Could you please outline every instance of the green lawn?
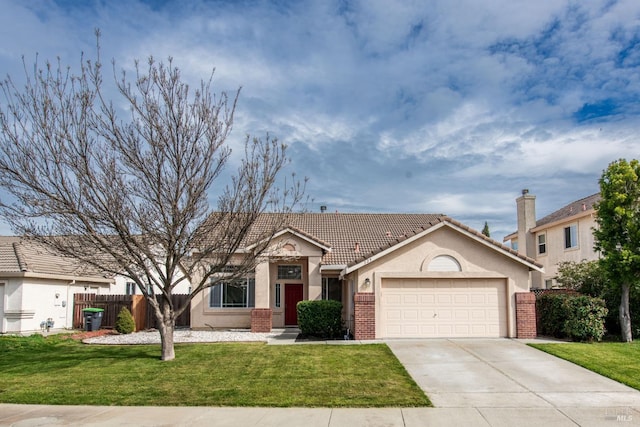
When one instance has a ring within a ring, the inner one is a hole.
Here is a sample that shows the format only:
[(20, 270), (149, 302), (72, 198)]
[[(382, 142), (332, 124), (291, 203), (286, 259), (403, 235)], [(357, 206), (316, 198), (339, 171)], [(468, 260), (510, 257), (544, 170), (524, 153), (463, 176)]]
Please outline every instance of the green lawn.
[(627, 343), (600, 342), (591, 344), (585, 343), (531, 344), (531, 346), (584, 367), (605, 376), (640, 390), (640, 346), (639, 342)]
[(0, 337), (0, 402), (11, 403), (91, 405), (224, 406), (335, 407), (396, 407), (431, 406), (429, 401), (385, 344), (358, 345), (314, 345), (268, 346), (262, 343), (176, 344), (176, 361), (166, 362), (159, 361), (159, 346), (91, 346), (54, 336), (47, 337), (33, 336), (24, 338)]

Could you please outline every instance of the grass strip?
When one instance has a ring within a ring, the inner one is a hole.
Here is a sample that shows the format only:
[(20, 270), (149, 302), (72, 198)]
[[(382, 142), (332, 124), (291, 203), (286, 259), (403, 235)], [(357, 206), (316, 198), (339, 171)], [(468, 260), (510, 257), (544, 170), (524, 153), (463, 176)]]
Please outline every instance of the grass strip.
[(533, 347), (574, 363), (602, 375), (634, 388), (640, 390), (640, 355), (640, 344), (636, 342), (629, 343), (611, 342), (601, 342), (597, 343), (564, 343), (542, 344), (528, 344)]
[(176, 361), (164, 362), (159, 360), (158, 345), (128, 346), (103, 346), (85, 345), (63, 337), (34, 335), (30, 337), (0, 337), (0, 402), (34, 404), (163, 406), (253, 406), (276, 407), (402, 407), (431, 406), (430, 402), (385, 344), (354, 345), (312, 345), (268, 346), (263, 343), (176, 344)]

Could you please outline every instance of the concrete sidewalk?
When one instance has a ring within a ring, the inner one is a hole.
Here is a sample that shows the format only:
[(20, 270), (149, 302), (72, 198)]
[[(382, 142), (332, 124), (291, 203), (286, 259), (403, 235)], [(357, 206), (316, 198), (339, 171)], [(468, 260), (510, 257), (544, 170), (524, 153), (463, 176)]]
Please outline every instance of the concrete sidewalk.
[(110, 407), (88, 406), (53, 406), (0, 404), (0, 426), (28, 427), (45, 426), (218, 426), (241, 427), (245, 426), (314, 427), (347, 427), (370, 426), (409, 427), (432, 426), (541, 426), (549, 427), (562, 426), (634, 426), (639, 424), (640, 414), (637, 410), (625, 407), (595, 408), (371, 408), (356, 409), (342, 408), (337, 409), (321, 408), (223, 408), (201, 407)]

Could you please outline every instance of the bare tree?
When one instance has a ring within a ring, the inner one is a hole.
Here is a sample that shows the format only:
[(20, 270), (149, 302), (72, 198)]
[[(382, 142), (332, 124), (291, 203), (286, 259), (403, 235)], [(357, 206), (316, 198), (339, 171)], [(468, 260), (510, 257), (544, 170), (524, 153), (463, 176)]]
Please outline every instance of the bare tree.
[[(265, 212), (287, 213), (300, 201), (304, 190), (304, 182), (295, 178), (279, 187), (275, 181), (286, 163), (285, 146), (267, 136), (264, 140), (247, 137), (244, 158), (235, 175), (226, 184), (220, 184), (221, 173), (230, 160), (231, 151), (226, 140), (231, 130), (239, 91), (229, 98), (225, 93), (216, 96), (211, 93), (212, 75), (193, 91), (182, 81), (180, 72), (170, 57), (166, 64), (150, 58), (145, 66), (135, 63), (135, 77), (131, 79), (112, 62), (118, 105), (126, 104), (130, 111), (123, 114), (105, 94), (98, 46), (96, 59), (92, 61), (81, 55), (79, 72), (73, 73), (70, 68), (47, 62), (43, 68), (36, 62), (31, 72), (25, 64), (26, 85), (21, 90), (10, 76), (0, 83), (5, 102), (0, 114), (0, 185), (11, 195), (0, 200), (0, 216), (11, 225), (13, 232), (44, 244), (53, 251), (109, 274), (120, 274), (135, 282), (155, 313), (161, 337), (163, 360), (175, 359), (173, 336), (175, 320), (187, 307), (191, 298), (222, 279), (218, 273), (225, 271), (224, 281), (242, 277), (254, 268), (257, 259), (270, 243), (272, 236), (281, 226), (287, 215), (264, 215)], [(189, 280), (193, 290), (185, 305), (173, 306), (171, 293), (182, 280)], [(218, 188), (217, 210), (210, 209), (208, 198), (215, 184)], [(260, 231), (252, 225), (260, 218)], [(241, 250), (251, 242), (251, 251)]]

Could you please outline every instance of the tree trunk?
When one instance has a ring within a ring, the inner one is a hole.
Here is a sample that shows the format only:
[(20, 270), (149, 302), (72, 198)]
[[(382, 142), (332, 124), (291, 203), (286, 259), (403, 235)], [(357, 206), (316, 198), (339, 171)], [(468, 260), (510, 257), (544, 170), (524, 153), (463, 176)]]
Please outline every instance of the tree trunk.
[(629, 306), (629, 301), (630, 287), (628, 283), (623, 283), (621, 287), (621, 301), (619, 309), (619, 319), (621, 330), (621, 337), (623, 342), (632, 342), (632, 335), (631, 320)]
[(161, 343), (161, 360), (168, 361), (175, 359), (174, 338), (175, 320), (171, 309), (168, 304), (163, 304), (162, 311), (162, 318), (158, 320)]

